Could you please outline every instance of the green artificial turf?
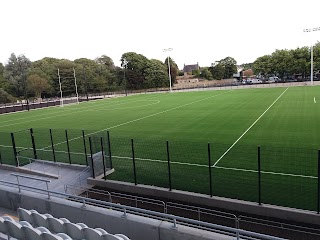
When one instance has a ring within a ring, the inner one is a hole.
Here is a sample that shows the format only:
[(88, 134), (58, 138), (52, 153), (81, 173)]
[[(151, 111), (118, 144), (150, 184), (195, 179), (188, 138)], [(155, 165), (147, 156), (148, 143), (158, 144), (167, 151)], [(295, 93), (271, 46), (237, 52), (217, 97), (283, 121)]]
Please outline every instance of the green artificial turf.
[[(123, 181), (134, 182), (131, 138), (133, 140), (137, 179), (137, 183), (169, 188), (167, 145), (168, 140), (171, 175), (171, 187), (175, 189), (210, 194), (208, 151), (209, 142), (211, 151), (212, 191), (213, 195), (258, 202), (258, 146), (260, 146), (261, 194), (261, 202), (311, 210), (317, 210), (317, 187), (318, 149), (320, 145), (320, 87), (306, 87), (261, 88), (173, 93), (145, 94), (88, 102), (74, 105), (0, 115), (0, 140), (1, 162), (10, 164), (14, 163), (10, 133), (14, 132), (15, 142), (20, 155), (26, 157), (34, 157), (29, 129), (33, 127), (38, 158), (54, 161), (49, 130), (51, 128), (57, 161), (86, 164), (82, 134), (82, 128), (86, 136), (86, 151), (90, 153), (88, 134), (106, 137), (106, 131), (109, 131), (113, 165), (115, 172), (107, 178)], [(68, 129), (69, 148), (71, 153), (69, 159), (65, 129)], [(95, 148), (99, 151), (99, 138), (92, 140)]]

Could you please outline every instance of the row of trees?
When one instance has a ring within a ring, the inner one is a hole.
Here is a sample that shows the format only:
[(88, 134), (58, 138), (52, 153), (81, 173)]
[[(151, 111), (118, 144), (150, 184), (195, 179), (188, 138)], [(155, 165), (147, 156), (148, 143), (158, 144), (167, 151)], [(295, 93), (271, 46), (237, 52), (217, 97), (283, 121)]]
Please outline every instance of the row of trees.
[[(310, 47), (303, 47), (290, 50), (277, 50), (269, 55), (262, 56), (256, 59), (256, 61), (251, 64), (247, 64), (247, 68), (252, 68), (255, 74), (259, 74), (263, 76), (272, 76), (274, 75), (279, 77), (282, 79), (291, 78), (295, 74), (299, 74), (302, 78), (306, 78), (310, 76), (310, 63), (311, 65), (310, 56)], [(320, 44), (319, 42), (313, 47), (314, 61), (314, 70), (319, 72), (320, 68)]]
[[(75, 84), (74, 76), (77, 79), (78, 91), (81, 94), (95, 93), (128, 89), (159, 88), (168, 86), (168, 58), (163, 62), (153, 59), (149, 60), (143, 55), (132, 52), (128, 52), (123, 54), (121, 58), (121, 67), (116, 67), (112, 59), (105, 55), (93, 60), (82, 58), (72, 61), (65, 59), (50, 58), (46, 57), (38, 61), (32, 62), (24, 55), (17, 56), (12, 53), (5, 66), (0, 62), (0, 103), (11, 102), (16, 98), (25, 99), (32, 97), (38, 98), (43, 97), (54, 97), (59, 95), (59, 83), (58, 68), (64, 97), (75, 93)], [(170, 58), (170, 66), (172, 81), (173, 85), (175, 83), (178, 72), (177, 64)]]

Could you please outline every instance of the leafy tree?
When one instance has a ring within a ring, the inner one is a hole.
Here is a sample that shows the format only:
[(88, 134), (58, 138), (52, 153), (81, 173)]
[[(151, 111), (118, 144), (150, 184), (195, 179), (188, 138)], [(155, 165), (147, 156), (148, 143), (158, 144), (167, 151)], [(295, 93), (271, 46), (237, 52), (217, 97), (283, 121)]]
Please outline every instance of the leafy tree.
[(223, 79), (224, 75), (225, 69), (223, 65), (219, 63), (216, 64), (211, 66), (209, 69), (212, 74), (213, 79), (219, 80)]
[(201, 72), (200, 76), (206, 79), (211, 80), (213, 79), (212, 73), (210, 72), (208, 68), (203, 68), (201, 71)]
[(144, 87), (147, 88), (155, 88), (164, 87), (169, 85), (168, 78), (168, 73), (167, 68), (165, 64), (158, 60), (152, 59), (149, 64), (148, 68), (145, 69), (145, 78)]
[(4, 68), (4, 78), (9, 82), (9, 86), (8, 89), (11, 94), (18, 97), (22, 97), (26, 98), (27, 96), (27, 90), (26, 86), (27, 74), (31, 66), (31, 61), (23, 55), (19, 55), (17, 58), (13, 52)]
[(108, 69), (114, 69), (115, 67), (113, 60), (109, 57), (105, 55), (103, 55), (95, 59), (95, 63), (96, 62), (99, 64), (105, 65)]
[(15, 99), (12, 95), (8, 93), (4, 90), (1, 87), (0, 89), (0, 103), (7, 103), (14, 102), (15, 100)]
[(28, 92), (34, 93), (36, 98), (41, 98), (41, 94), (45, 91), (49, 89), (51, 87), (47, 79), (43, 78), (36, 74), (31, 74), (33, 75), (28, 76), (27, 81), (27, 86)]
[(237, 73), (237, 69), (236, 65), (237, 63), (235, 59), (231, 57), (227, 57), (219, 61), (219, 65), (220, 64), (223, 66), (224, 70), (224, 77), (225, 79), (230, 78), (232, 77), (234, 73)]
[(124, 53), (121, 58), (121, 66), (125, 68), (126, 74), (126, 85), (128, 88), (135, 89), (141, 89), (144, 87), (145, 75), (145, 70), (149, 67), (150, 61), (144, 56), (140, 54), (138, 54), (134, 52), (127, 52), (129, 53)]
[(253, 64), (253, 70), (255, 73), (259, 73), (261, 75), (265, 76), (271, 74), (273, 70), (272, 67), (272, 59), (271, 55), (265, 55), (256, 59)]

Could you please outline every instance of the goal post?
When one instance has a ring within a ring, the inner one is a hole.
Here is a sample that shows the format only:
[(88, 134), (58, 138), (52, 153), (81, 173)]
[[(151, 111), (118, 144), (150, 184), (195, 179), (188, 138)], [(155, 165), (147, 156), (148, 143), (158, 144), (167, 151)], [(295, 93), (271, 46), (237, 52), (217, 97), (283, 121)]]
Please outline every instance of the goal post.
[[(76, 97), (63, 98), (63, 91), (61, 81), (62, 79), (60, 74), (60, 70), (58, 67), (58, 79), (59, 83), (60, 97), (60, 106), (62, 107), (66, 104), (76, 103), (79, 104), (79, 100), (78, 89), (76, 75), (75, 68), (73, 68), (73, 76), (65, 79), (71, 79), (73, 78), (74, 82), (75, 90)], [(71, 101), (75, 99), (75, 103), (74, 101)]]

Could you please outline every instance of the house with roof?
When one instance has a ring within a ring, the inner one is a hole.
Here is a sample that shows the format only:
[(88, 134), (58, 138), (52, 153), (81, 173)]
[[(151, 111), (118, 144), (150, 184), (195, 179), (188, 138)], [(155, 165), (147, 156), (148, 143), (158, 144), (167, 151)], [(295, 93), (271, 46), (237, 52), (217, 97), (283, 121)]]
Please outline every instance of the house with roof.
[(183, 69), (184, 75), (191, 74), (193, 70), (199, 70), (200, 68), (198, 62), (196, 63), (198, 64), (185, 65), (184, 63), (184, 67)]

